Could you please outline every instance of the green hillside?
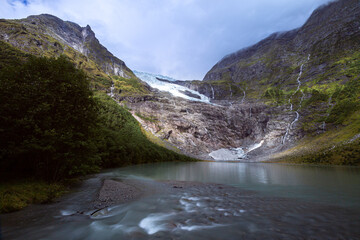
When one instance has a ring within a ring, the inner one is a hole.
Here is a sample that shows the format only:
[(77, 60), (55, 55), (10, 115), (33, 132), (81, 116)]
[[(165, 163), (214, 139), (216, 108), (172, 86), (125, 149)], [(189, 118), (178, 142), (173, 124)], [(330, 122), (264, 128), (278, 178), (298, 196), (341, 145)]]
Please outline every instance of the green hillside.
[(96, 172), (103, 168), (112, 167), (119, 167), (132, 164), (166, 161), (188, 161), (193, 159), (174, 152), (150, 142), (143, 133), (139, 124), (126, 109), (122, 107), (104, 93), (100, 91), (93, 91), (90, 86), (90, 77), (82, 70), (77, 68), (64, 55), (57, 58), (37, 57), (26, 54), (12, 47), (8, 44), (0, 41), (0, 103), (0, 177), (1, 183), (0, 190), (0, 211), (5, 212), (18, 209), (32, 202), (45, 202), (58, 195), (58, 190), (63, 191), (61, 182), (66, 179), (72, 178)]

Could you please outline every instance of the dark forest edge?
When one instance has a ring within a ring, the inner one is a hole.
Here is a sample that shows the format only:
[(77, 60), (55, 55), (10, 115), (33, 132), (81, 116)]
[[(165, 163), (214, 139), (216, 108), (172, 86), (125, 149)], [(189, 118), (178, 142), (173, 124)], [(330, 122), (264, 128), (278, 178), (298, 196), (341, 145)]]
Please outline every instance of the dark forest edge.
[(90, 79), (83, 71), (78, 69), (64, 55), (57, 58), (36, 57), (31, 56), (6, 46), (2, 45), (0, 60), (0, 179), (0, 212), (8, 212), (20, 209), (31, 203), (49, 202), (65, 190), (66, 180), (98, 172), (102, 169), (143, 163), (169, 161), (190, 161), (194, 159), (169, 150), (150, 142), (143, 133), (139, 124), (126, 109), (118, 104), (103, 92), (93, 91), (90, 87)]

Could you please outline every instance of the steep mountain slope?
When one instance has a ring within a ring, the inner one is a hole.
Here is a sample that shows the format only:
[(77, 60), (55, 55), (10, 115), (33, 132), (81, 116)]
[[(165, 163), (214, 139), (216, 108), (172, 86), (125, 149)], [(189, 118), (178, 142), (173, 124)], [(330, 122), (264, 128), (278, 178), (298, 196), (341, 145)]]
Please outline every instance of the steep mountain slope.
[[(304, 64), (304, 69), (301, 79), (303, 85), (312, 85), (316, 78), (316, 84), (326, 84), (325, 79), (317, 79), (322, 75), (328, 72), (339, 72), (343, 66), (335, 66), (337, 62), (343, 58), (352, 56), (360, 47), (360, 24), (359, 20), (360, 10), (360, 6), (358, 0), (342, 0), (331, 3), (316, 10), (301, 28), (286, 32), (272, 34), (267, 38), (252, 46), (241, 50), (225, 57), (214, 66), (204, 77), (204, 81), (215, 86), (222, 82), (227, 82), (245, 88), (247, 93), (248, 97), (256, 98), (260, 96), (270, 87), (278, 87), (284, 90), (296, 89), (297, 85), (297, 78), (302, 64)], [(223, 89), (218, 88), (219, 93), (215, 95), (215, 99), (219, 99), (229, 97), (230, 93), (228, 88)], [(350, 79), (345, 76), (344, 80)]]
[(305, 136), (298, 146), (285, 153), (292, 155), (312, 155), (316, 152), (327, 152), (337, 146), (347, 144), (356, 140), (360, 131), (360, 89), (360, 3), (356, 0), (340, 0), (321, 7), (315, 11), (303, 26), (291, 31), (274, 34), (254, 45), (224, 57), (206, 75), (203, 82), (193, 82), (187, 84), (192, 88), (216, 100), (231, 100), (253, 102), (265, 102), (269, 107), (276, 106), (288, 108), (286, 112), (277, 112), (277, 114), (284, 115), (290, 113), (293, 117), (288, 124), (281, 140), (283, 145), (287, 142), (295, 142)]
[(17, 20), (0, 20), (0, 39), (11, 44), (11, 45), (28, 53), (36, 55), (47, 56), (54, 56), (65, 55), (79, 67), (89, 73), (96, 88), (109, 90), (113, 83), (114, 84), (116, 95), (129, 96), (149, 94), (149, 89), (147, 85), (141, 82), (125, 64), (124, 62), (113, 55), (106, 48), (100, 44), (90, 26), (82, 27), (74, 23), (62, 20), (54, 16), (46, 14), (44, 14)]
[[(176, 81), (172, 83), (185, 86), (207, 96), (216, 106), (200, 105), (196, 107), (191, 103), (186, 104), (186, 108), (179, 100), (158, 116), (155, 109), (165, 109), (164, 104), (143, 104), (135, 107), (141, 114), (159, 119), (159, 123), (145, 123), (154, 133), (173, 132), (169, 140), (175, 143), (177, 139), (184, 139), (188, 144), (176, 143), (186, 147), (187, 151), (197, 154), (201, 151), (205, 155), (220, 148), (250, 148), (251, 144), (264, 143), (257, 153), (268, 155), (276, 153), (273, 157), (281, 158), (290, 156), (298, 161), (344, 164), (353, 164), (359, 160), (358, 149), (354, 146), (359, 143), (360, 129), (360, 2), (355, 0), (342, 0), (333, 2), (316, 9), (302, 27), (291, 31), (274, 34), (254, 45), (227, 56), (217, 63), (206, 75), (203, 81)], [(206, 138), (200, 137), (198, 129), (206, 129)], [(227, 121), (216, 123), (215, 119), (223, 119)], [(262, 119), (262, 123), (257, 122), (256, 127), (251, 123)], [(346, 148), (344, 156), (338, 156)], [(224, 111), (217, 109), (221, 105)], [(235, 126), (227, 123), (236, 122)], [(182, 132), (175, 131), (182, 128)], [(182, 118), (181, 122), (176, 120)]]

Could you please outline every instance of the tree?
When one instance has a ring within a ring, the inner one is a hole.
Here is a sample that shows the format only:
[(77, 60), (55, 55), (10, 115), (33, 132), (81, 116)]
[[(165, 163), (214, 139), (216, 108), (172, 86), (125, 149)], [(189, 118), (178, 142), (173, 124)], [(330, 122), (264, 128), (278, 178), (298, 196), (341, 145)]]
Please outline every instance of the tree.
[(96, 135), (97, 113), (96, 104), (92, 96), (92, 92), (89, 87), (89, 81), (83, 71), (75, 68), (71, 62), (64, 57), (54, 58), (44, 58), (30, 57), (27, 62), (0, 68), (0, 163), (1, 169), (7, 172), (16, 172), (22, 175), (39, 176), (49, 180), (56, 180), (63, 177), (89, 172), (98, 165), (99, 158), (97, 154), (96, 143)]

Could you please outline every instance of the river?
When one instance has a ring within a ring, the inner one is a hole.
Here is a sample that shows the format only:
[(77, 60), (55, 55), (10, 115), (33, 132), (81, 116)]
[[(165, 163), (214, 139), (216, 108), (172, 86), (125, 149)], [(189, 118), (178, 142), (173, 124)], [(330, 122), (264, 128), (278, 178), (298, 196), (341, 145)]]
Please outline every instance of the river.
[[(85, 181), (79, 192), (68, 195), (59, 202), (54, 204), (31, 206), (20, 212), (2, 216), (4, 237), (11, 239), (358, 239), (360, 235), (360, 168), (342, 167), (325, 167), (256, 163), (198, 162), (192, 163), (164, 163), (140, 165), (111, 170), (98, 175)], [(87, 204), (96, 193), (100, 185), (99, 176), (114, 179), (135, 179), (156, 185), (169, 179), (175, 184), (172, 189), (147, 195), (135, 201), (111, 207), (95, 217), (69, 217), (72, 212)], [(184, 181), (197, 182), (185, 187), (177, 187), (174, 181)]]

